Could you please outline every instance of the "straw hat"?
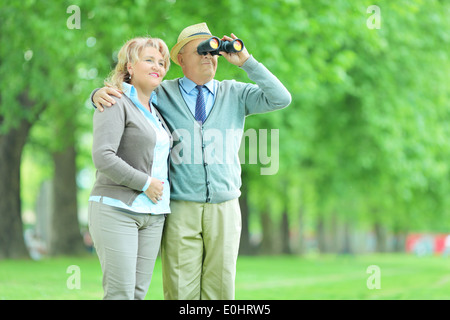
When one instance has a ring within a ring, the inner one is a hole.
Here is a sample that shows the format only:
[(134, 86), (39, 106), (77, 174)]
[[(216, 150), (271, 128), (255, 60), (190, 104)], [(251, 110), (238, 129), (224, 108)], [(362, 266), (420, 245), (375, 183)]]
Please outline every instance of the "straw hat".
[(189, 26), (182, 30), (178, 38), (177, 42), (171, 50), (170, 53), (171, 58), (175, 64), (179, 65), (177, 56), (182, 47), (189, 42), (196, 39), (209, 39), (212, 35), (207, 26), (205, 22)]

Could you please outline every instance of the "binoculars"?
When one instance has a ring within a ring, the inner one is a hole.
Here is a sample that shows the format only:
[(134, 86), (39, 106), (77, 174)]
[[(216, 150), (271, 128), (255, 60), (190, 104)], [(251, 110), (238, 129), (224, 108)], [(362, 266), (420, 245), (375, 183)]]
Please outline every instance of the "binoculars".
[(212, 55), (220, 55), (219, 51), (228, 52), (226, 53), (238, 52), (242, 51), (244, 47), (243, 41), (239, 39), (235, 39), (232, 41), (221, 41), (218, 37), (212, 37), (202, 42), (198, 45), (197, 50), (198, 54), (205, 55), (209, 53)]

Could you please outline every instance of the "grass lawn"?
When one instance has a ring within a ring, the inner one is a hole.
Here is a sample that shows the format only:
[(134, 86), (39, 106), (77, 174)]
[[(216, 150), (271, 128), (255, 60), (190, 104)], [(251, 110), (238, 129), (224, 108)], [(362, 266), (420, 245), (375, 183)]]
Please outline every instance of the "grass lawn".
[[(436, 256), (424, 257), (396, 254), (380, 255), (340, 256), (311, 256), (307, 257), (287, 256), (239, 257), (238, 261), (236, 285), (236, 300), (286, 300), (311, 299), (450, 299), (450, 259)], [(97, 257), (93, 255), (84, 257), (65, 257), (32, 261), (12, 260), (0, 261), (0, 299), (53, 299), (102, 299), (102, 274)], [(163, 299), (161, 272), (161, 263), (158, 258), (147, 299)], [(367, 272), (370, 265), (375, 265), (380, 273), (380, 289), (369, 289), (366, 282), (376, 283), (370, 280), (377, 275), (372, 272)], [(73, 281), (75, 273), (68, 268), (73, 265), (79, 269), (80, 288), (69, 289), (67, 283), (77, 285)]]

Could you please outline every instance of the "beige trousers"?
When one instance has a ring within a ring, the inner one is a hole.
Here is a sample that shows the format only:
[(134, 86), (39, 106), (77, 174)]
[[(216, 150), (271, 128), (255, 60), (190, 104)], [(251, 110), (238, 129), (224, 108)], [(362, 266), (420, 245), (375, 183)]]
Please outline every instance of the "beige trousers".
[(89, 205), (89, 228), (100, 262), (103, 274), (104, 299), (125, 300), (144, 300), (150, 284), (155, 263), (160, 246), (161, 236), (166, 215), (154, 215), (134, 213), (130, 211), (91, 201)]
[(217, 204), (201, 203), (182, 201), (171, 201), (171, 213), (167, 217), (164, 229), (161, 251), (163, 274), (164, 298), (170, 300), (206, 300), (210, 299), (219, 300), (230, 300), (235, 298), (235, 287), (236, 265), (239, 247), (241, 227), (241, 216), (238, 199)]

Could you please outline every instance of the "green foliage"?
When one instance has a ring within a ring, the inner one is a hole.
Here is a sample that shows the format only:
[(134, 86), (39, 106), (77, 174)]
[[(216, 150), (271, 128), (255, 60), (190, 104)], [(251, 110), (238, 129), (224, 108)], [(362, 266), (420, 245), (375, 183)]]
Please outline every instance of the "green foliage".
[[(293, 103), (281, 116), (277, 114), (251, 118), (247, 123), (257, 127), (274, 125), (287, 132), (280, 144), (281, 169), (278, 176), (279, 181), (286, 182), (285, 174), (290, 177), (290, 188), (314, 190), (315, 203), (307, 203), (299, 196), (293, 201), (301, 201), (304, 208), (322, 211), (337, 211), (340, 218), (358, 223), (379, 222), (392, 229), (400, 224), (402, 229), (430, 229), (448, 230), (448, 180), (450, 172), (448, 164), (450, 145), (445, 137), (449, 127), (448, 86), (449, 62), (448, 58), (449, 40), (448, 36), (449, 22), (444, 18), (449, 6), (437, 1), (425, 4), (420, 1), (379, 2), (382, 16), (381, 29), (368, 29), (365, 23), (369, 15), (366, 10), (370, 3), (363, 5), (346, 1), (335, 1), (332, 6), (310, 1), (301, 3), (281, 2), (272, 5), (282, 17), (259, 11), (265, 20), (275, 19), (277, 48), (259, 51), (265, 64), (282, 79), (293, 95)], [(270, 198), (259, 197), (264, 204), (279, 198), (289, 206), (285, 198), (285, 189), (271, 183), (264, 177), (266, 183), (254, 183), (255, 196), (270, 194)], [(270, 33), (270, 29), (260, 27), (259, 32)], [(282, 49), (285, 59), (275, 56)], [(273, 187), (268, 193), (262, 189)]]
[[(291, 106), (282, 111), (247, 118), (246, 128), (261, 129), (279, 129), (280, 139), (279, 148), (280, 169), (275, 176), (260, 175), (260, 164), (244, 164), (243, 169), (248, 174), (249, 196), (252, 212), (269, 211), (276, 220), (285, 210), (295, 219), (302, 210), (309, 219), (335, 212), (341, 220), (363, 225), (381, 222), (388, 228), (408, 230), (428, 229), (444, 231), (450, 229), (449, 191), (450, 125), (449, 92), (450, 4), (446, 1), (426, 1), (417, 0), (381, 1), (377, 3), (381, 11), (381, 29), (369, 29), (365, 23), (371, 15), (367, 10), (372, 1), (318, 1), (282, 0), (261, 2), (256, 0), (190, 1), (127, 1), (85, 0), (50, 2), (28, 0), (1, 3), (0, 74), (2, 91), (0, 97), (0, 134), (7, 132), (22, 119), (38, 119), (29, 138), (35, 152), (54, 152), (73, 139), (77, 142), (80, 170), (90, 166), (90, 137), (92, 109), (88, 101), (91, 90), (100, 86), (113, 67), (118, 49), (131, 37), (146, 35), (163, 38), (171, 49), (180, 31), (188, 25), (205, 21), (213, 33), (219, 36), (233, 32), (244, 41), (249, 51), (284, 83), (294, 97)], [(221, 57), (216, 78), (249, 81), (245, 72), (231, 66)], [(81, 14), (81, 29), (69, 29), (66, 24), (72, 13), (65, 12), (70, 5), (79, 6)], [(24, 108), (19, 98), (25, 91), (34, 102), (33, 108)], [(182, 76), (181, 69), (173, 63), (166, 79)]]

